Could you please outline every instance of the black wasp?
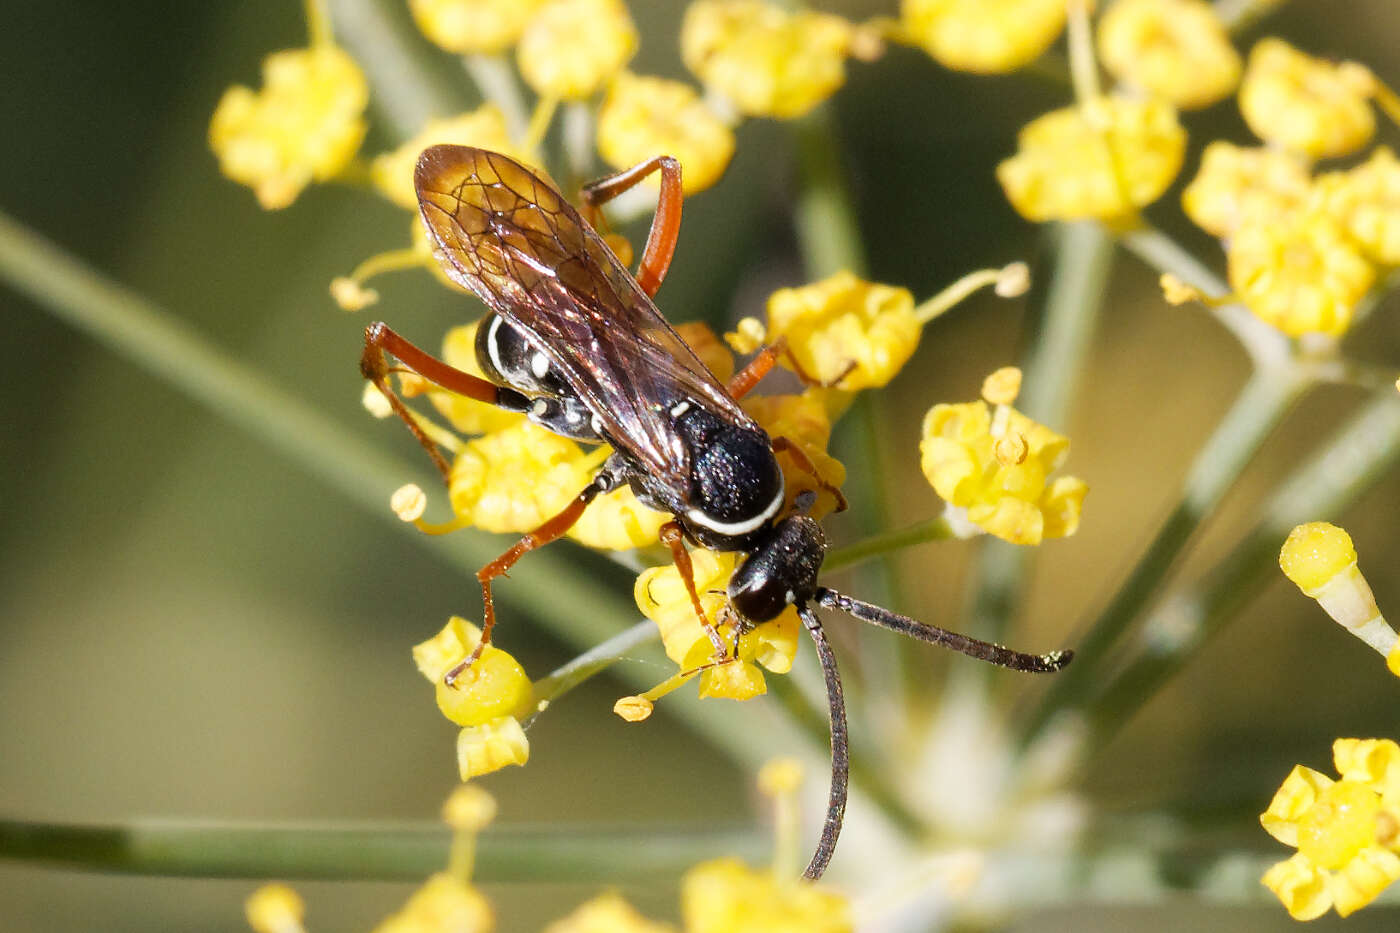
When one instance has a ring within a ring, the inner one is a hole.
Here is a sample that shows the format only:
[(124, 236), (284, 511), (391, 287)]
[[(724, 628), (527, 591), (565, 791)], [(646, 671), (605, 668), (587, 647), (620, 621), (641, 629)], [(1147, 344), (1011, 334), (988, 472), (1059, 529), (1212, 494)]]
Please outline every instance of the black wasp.
[[(678, 234), (682, 200), (679, 162), (663, 155), (587, 186), (582, 190), (582, 216), (546, 178), (502, 154), (464, 146), (436, 145), (421, 153), (414, 175), (420, 210), (438, 261), (451, 279), (479, 297), (491, 311), (477, 329), (476, 355), (487, 380), (455, 369), (414, 346), (379, 322), (368, 327), (361, 371), (379, 388), (447, 476), (449, 466), (389, 387), (386, 354), (445, 389), (519, 413), (563, 437), (610, 444), (615, 451), (572, 503), (478, 572), (484, 600), (483, 647), (491, 637), (495, 616), (490, 585), (524, 554), (563, 535), (596, 496), (626, 484), (648, 506), (673, 516), (662, 532), (721, 664), (729, 649), (701, 612), (685, 543), (745, 555), (727, 588), (732, 620), (742, 629), (767, 621), (794, 605), (816, 645), (828, 692), (833, 766), (827, 816), (806, 877), (819, 878), (830, 860), (845, 811), (848, 767), (845, 707), (836, 661), (812, 606), (821, 606), (1015, 670), (1052, 673), (1070, 661), (1069, 651), (1031, 656), (925, 624), (817, 584), (826, 542), (820, 526), (807, 512), (818, 488), (828, 489), (797, 446), (783, 437), (771, 438), (737, 403), (774, 365), (779, 349), (769, 346), (727, 384), (721, 383), (668, 324), (652, 301), (671, 261)], [(600, 206), (657, 170), (662, 174), (658, 207), (635, 278), (594, 231)], [(785, 487), (776, 454), (786, 449), (814, 483), (785, 515)], [(446, 676), (450, 682), (474, 661), (481, 647)]]

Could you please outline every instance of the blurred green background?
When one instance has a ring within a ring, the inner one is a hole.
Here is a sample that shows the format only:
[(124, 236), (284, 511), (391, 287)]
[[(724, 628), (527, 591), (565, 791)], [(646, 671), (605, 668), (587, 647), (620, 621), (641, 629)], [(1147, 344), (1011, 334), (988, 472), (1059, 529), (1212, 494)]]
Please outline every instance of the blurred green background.
[[(267, 446), (0, 285), (8, 355), (0, 377), (7, 423), (0, 458), (0, 816), (110, 822), (141, 816), (225, 819), (433, 819), (454, 778), (453, 730), (438, 714), (407, 652), (452, 613), (479, 614), (475, 584), (380, 515), (363, 510)], [(101, 2), (8, 3), (0, 17), (0, 121), (13, 135), (0, 152), (0, 208), (171, 312), (354, 435), (419, 464), (407, 433), (363, 414), (356, 363), (365, 316), (344, 315), (328, 299), (326, 284), (369, 254), (404, 242), (405, 215), (368, 193), (321, 185), (275, 215), (259, 211), (250, 193), (222, 178), (204, 140), (209, 115), (227, 84), (256, 84), (263, 55), (306, 41), (299, 3)], [(1088, 776), (1088, 791), (1115, 812), (1178, 808), (1205, 815), (1226, 842), (1266, 851), (1273, 845), (1252, 821), (1295, 761), (1327, 770), (1334, 736), (1400, 736), (1395, 679), (1281, 579), (1130, 725)], [(1092, 484), (1080, 534), (1040, 552), (1017, 645), (1038, 650), (1073, 641), (1076, 626), (1108, 597), (1171, 504), (1180, 478), (1247, 374), (1245, 357), (1199, 308), (1167, 308), (1146, 268), (1122, 255), (1068, 431), (1074, 445), (1067, 469)], [(969, 269), (1039, 255), (1041, 236), (1007, 207), (991, 172), (1024, 121), (1064, 100), (1065, 92), (1027, 77), (980, 78), (947, 73), (919, 53), (895, 47), (877, 64), (855, 64), (833, 107), (875, 280), (907, 285), (921, 298)], [(609, 712), (624, 687), (604, 677), (556, 706), (531, 733), (531, 764), (487, 778), (505, 822), (745, 824), (755, 818), (751, 779), (665, 714), (630, 727)], [(791, 225), (796, 157), (784, 126), (746, 123), (726, 180), (688, 205), (676, 263), (659, 298), (672, 319), (724, 323), (760, 310), (768, 290), (803, 279)], [(252, 883), (121, 878), (0, 863), (0, 927), (10, 930), (244, 929), (241, 903)], [(932, 516), (940, 506), (917, 471), (917, 425), (929, 404), (975, 398), (983, 374), (1019, 359), (1024, 303), (980, 297), (927, 331), (917, 356), (887, 393), (890, 481), (905, 517)], [(1356, 390), (1319, 391), (1275, 435), (1181, 568), (1187, 577), (1212, 565), (1251, 522), (1261, 496), (1362, 399)], [(1245, 37), (1276, 31), (1311, 52), (1366, 61), (1394, 87), (1400, 10), (1391, 0), (1297, 0)], [(1023, 920), (1016, 929), (1286, 929), (1284, 912), (1182, 903), (1053, 911)], [(1390, 477), (1338, 521), (1350, 529), (1383, 609), (1400, 618), (1399, 478)], [(383, 278), (375, 314), (427, 345), (471, 310), (420, 273)], [(945, 542), (901, 555), (909, 612), (950, 625), (972, 545)], [(408, 885), (304, 883), (313, 930), (367, 929), (402, 900)], [(505, 644), (538, 677), (572, 654), (510, 603), (513, 591), (551, 585), (525, 561), (502, 587)], [(533, 930), (594, 892), (577, 886), (492, 886), (502, 930)], [(677, 76), (678, 1), (633, 0), (644, 41), (635, 69)], [(1348, 341), (1360, 357), (1393, 365), (1400, 359), (1400, 310), (1393, 299)], [(1184, 179), (1209, 138), (1248, 139), (1231, 102), (1186, 120), (1194, 142)], [(1185, 225), (1175, 204), (1180, 183), (1150, 214), (1218, 268), (1219, 247)], [(459, 71), (424, 45), (420, 50), (443, 86), (469, 104)], [(628, 575), (566, 544), (559, 547), (629, 593)], [(673, 910), (674, 891), (626, 891), (656, 916)], [(1347, 924), (1350, 930), (1393, 929), (1395, 914), (1372, 909)], [(872, 2), (835, 7), (855, 17), (894, 10)], [(393, 145), (381, 119), (367, 152)], [(369, 0), (346, 0), (336, 16), (359, 16)], [(733, 728), (752, 728), (748, 709), (732, 706)], [(773, 735), (774, 751), (800, 745), (799, 736)], [(829, 524), (838, 539), (853, 527), (845, 516)]]

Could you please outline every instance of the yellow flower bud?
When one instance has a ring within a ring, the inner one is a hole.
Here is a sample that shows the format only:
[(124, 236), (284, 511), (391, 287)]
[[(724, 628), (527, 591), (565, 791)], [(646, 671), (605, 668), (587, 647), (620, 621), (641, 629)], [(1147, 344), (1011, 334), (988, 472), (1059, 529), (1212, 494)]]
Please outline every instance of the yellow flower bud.
[(998, 73), (1012, 71), (1038, 58), (1056, 39), (1065, 26), (1066, 0), (901, 0), (901, 17), (904, 34), (947, 68), (982, 73)]
[(1181, 109), (1196, 109), (1210, 105), (1230, 94), (1240, 79), (1241, 61), (1213, 7), (1204, 0), (1120, 0), (1108, 6), (1100, 20), (1097, 43), (1101, 62), (1119, 81), (1164, 99)]
[(449, 493), (454, 513), (460, 521), (494, 532), (524, 532), (532, 530), (564, 509), (590, 481), (595, 465), (573, 441), (554, 434), (526, 420), (466, 443), (453, 462), (449, 482)]
[(1016, 367), (1002, 367), (986, 377), (982, 386), (981, 395), (986, 401), (994, 405), (1009, 405), (1015, 402), (1020, 390), (1022, 381), (1022, 371)]
[(474, 146), (504, 153), (528, 163), (534, 160), (532, 155), (516, 148), (510, 139), (503, 114), (494, 105), (485, 104), (475, 110), (452, 118), (430, 120), (420, 132), (393, 150), (375, 157), (371, 164), (371, 177), (376, 188), (392, 202), (407, 209), (417, 209), (417, 198), (414, 186), (414, 172), (419, 155), (430, 146), (443, 143)]
[(907, 289), (864, 281), (845, 271), (804, 287), (779, 289), (769, 298), (767, 338), (770, 342), (785, 336), (789, 348), (809, 377), (826, 384), (841, 377), (837, 387), (846, 392), (887, 385), (913, 354), (920, 336), (920, 325), (914, 313), (914, 298)]
[(669, 925), (652, 922), (641, 915), (616, 892), (606, 892), (581, 905), (567, 916), (552, 923), (544, 929), (544, 933), (675, 933)]
[[(1048, 483), (1048, 475), (1060, 465), (1068, 451), (1068, 440), (1007, 406), (1000, 406), (995, 420), (985, 401), (935, 405), (925, 416), (920, 447), (923, 472), (938, 494), (952, 507), (965, 510), (967, 520), (987, 532), (1017, 544), (1039, 544), (1043, 539), (1074, 534), (1088, 486), (1075, 477), (1060, 477)], [(1008, 451), (1002, 440), (1014, 437), (1012, 456), (998, 457), (998, 450)]]
[(771, 871), (751, 869), (737, 858), (721, 858), (692, 867), (682, 879), (681, 911), (686, 933), (775, 933), (800, 930), (804, 933), (852, 933), (854, 926), (848, 901), (840, 895), (824, 890), (817, 885), (797, 878), (776, 878)]
[(516, 42), (543, 0), (409, 0), (410, 11), (419, 28), (428, 39), (447, 51), (459, 54), (497, 54), (504, 51)]
[(1382, 266), (1400, 266), (1400, 160), (1387, 146), (1377, 148), (1367, 161), (1348, 171), (1324, 174), (1317, 179), (1315, 187), (1321, 208), (1340, 222), (1370, 260)]
[(801, 764), (796, 758), (782, 757), (767, 761), (760, 769), (757, 781), (760, 791), (770, 797), (794, 794), (800, 789), (803, 777), (803, 770)]
[(783, 118), (800, 117), (833, 94), (845, 82), (845, 58), (849, 54), (855, 31), (851, 23), (837, 16), (803, 10), (791, 12), (763, 0), (694, 0), (687, 8), (681, 30), (681, 54), (685, 65), (707, 88), (729, 101), (744, 115)]
[(469, 883), (448, 873), (442, 872), (433, 875), (409, 898), (400, 911), (386, 918), (375, 928), (374, 933), (442, 933), (447, 930), (456, 933), (490, 933), (494, 928), (494, 917), (488, 900)]
[(613, 709), (614, 713), (626, 722), (639, 722), (648, 719), (654, 710), (654, 702), (643, 695), (632, 695), (618, 699), (615, 703)]
[(1375, 279), (1375, 271), (1335, 221), (1320, 211), (1300, 211), (1269, 222), (1252, 216), (1236, 229), (1227, 247), (1228, 277), (1232, 288), (1255, 315), (1289, 336), (1317, 333), (1339, 336), (1348, 329), (1357, 303), (1366, 295)]
[(1178, 122), (1175, 110), (1164, 101), (1107, 97), (1048, 113), (1027, 124), (1018, 135), (1018, 153), (997, 166), (997, 176), (1013, 207), (1027, 219), (1038, 221), (1092, 218), (1110, 220), (1124, 217), (1158, 199), (1179, 172), (1185, 152), (1186, 134)]
[(520, 723), (515, 717), (504, 716), (482, 724), (463, 728), (459, 734), (457, 749), (459, 773), (463, 781), (499, 770), (510, 765), (525, 765), (529, 756), (529, 742)]
[(413, 647), (413, 657), (419, 670), (435, 687), (438, 706), (446, 717), (459, 725), (474, 726), (501, 716), (526, 716), (533, 710), (534, 701), (532, 685), (522, 668), (511, 655), (493, 645), (486, 646), (479, 658), (449, 686), (443, 681), (446, 673), (467, 657), (481, 640), (481, 630), (460, 617), (452, 616), (438, 635)]
[(1182, 193), (1183, 206), (1188, 216), (1201, 228), (1218, 237), (1227, 237), (1247, 219), (1259, 218), (1264, 222), (1271, 222), (1293, 211), (1304, 204), (1312, 187), (1308, 173), (1297, 157), (1280, 150), (1263, 148), (1241, 148), (1224, 141), (1215, 141), (1208, 145), (1203, 155), (1200, 171)]
[(1351, 538), (1343, 529), (1325, 522), (1313, 522), (1297, 526), (1290, 533), (1281, 550), (1279, 561), (1284, 574), (1307, 595), (1315, 596), (1322, 586), (1356, 563), (1357, 557)]
[[(734, 133), (705, 103), (689, 85), (663, 78), (640, 76), (624, 71), (613, 80), (598, 116), (597, 132), (598, 150), (603, 160), (617, 169), (625, 169), (655, 156), (665, 154), (673, 156), (681, 163), (683, 191), (688, 195), (706, 189), (717, 182), (730, 162), (735, 146)], [(648, 181), (655, 187), (660, 182), (653, 176)]]
[(274, 883), (261, 886), (245, 902), (245, 918), (256, 933), (304, 933), (305, 903), (297, 892), (286, 884)]
[(368, 84), (352, 57), (333, 45), (319, 45), (311, 48), (282, 51), (268, 56), (263, 63), (263, 90), (256, 92), (244, 86), (231, 87), (220, 100), (210, 123), (209, 142), (220, 162), (220, 169), (228, 178), (253, 188), (261, 206), (270, 210), (289, 206), (309, 182), (327, 180), (340, 172), (357, 152), (367, 129), (363, 114), (368, 102)]
[(1375, 119), (1368, 102), (1370, 89), (1356, 78), (1354, 70), (1306, 55), (1278, 38), (1266, 38), (1257, 43), (1251, 51), (1239, 94), (1240, 109), (1251, 130), (1261, 138), (1280, 147), (1316, 159), (1344, 156), (1361, 148), (1375, 133)]
[(390, 502), (391, 509), (401, 521), (412, 522), (418, 519), (425, 513), (427, 499), (423, 489), (415, 484), (406, 484), (392, 494)]
[(845, 466), (827, 452), (832, 430), (831, 419), (819, 393), (810, 390), (800, 395), (777, 395), (751, 396), (743, 401), (742, 406), (772, 438), (783, 437), (794, 443), (806, 456), (818, 475), (814, 477), (799, 466), (789, 453), (778, 453), (778, 461), (784, 475), (786, 509), (792, 509), (797, 496), (806, 491), (818, 492), (809, 514), (818, 519), (831, 512), (837, 506), (834, 494), (820, 487), (821, 482), (839, 489), (847, 475)]
[(550, 0), (530, 23), (520, 40), (517, 53), (521, 76), (540, 97), (583, 101), (590, 97), (625, 66), (636, 51), (638, 40), (637, 32), (623, 0)]
[(456, 787), (444, 805), (442, 812), (443, 821), (456, 832), (478, 833), (494, 820), (497, 810), (496, 801), (488, 792), (474, 784), (463, 784)]

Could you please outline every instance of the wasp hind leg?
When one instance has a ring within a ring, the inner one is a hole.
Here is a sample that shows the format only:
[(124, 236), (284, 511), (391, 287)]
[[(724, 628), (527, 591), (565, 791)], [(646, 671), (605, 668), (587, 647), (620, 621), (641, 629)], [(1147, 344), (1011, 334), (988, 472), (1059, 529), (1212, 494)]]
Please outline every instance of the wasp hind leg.
[(671, 156), (657, 156), (630, 168), (585, 185), (580, 192), (584, 216), (595, 228), (602, 229), (601, 206), (631, 188), (656, 171), (661, 171), (661, 186), (656, 210), (636, 276), (637, 282), (649, 297), (653, 297), (663, 281), (675, 251), (680, 226), (683, 198), (680, 163)]

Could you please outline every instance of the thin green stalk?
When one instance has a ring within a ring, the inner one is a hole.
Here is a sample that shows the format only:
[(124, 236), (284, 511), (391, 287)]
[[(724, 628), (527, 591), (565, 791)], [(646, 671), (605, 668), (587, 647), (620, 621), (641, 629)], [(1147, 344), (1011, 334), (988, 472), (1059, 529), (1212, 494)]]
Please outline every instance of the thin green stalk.
[[(1034, 324), (1025, 355), (1022, 390), (1016, 406), (1032, 418), (1058, 431), (1064, 428), (1089, 346), (1096, 332), (1114, 256), (1114, 241), (1102, 225), (1091, 222), (1056, 224), (1052, 233), (1054, 246), (1052, 270), (1046, 287), (1036, 292)], [(969, 578), (969, 598), (965, 611), (969, 632), (994, 641), (1004, 640), (1014, 611), (1020, 606), (1032, 549), (989, 538), (980, 543)], [(993, 671), (979, 666), (976, 676), (986, 677)]]
[(628, 652), (638, 646), (659, 638), (659, 630), (654, 622), (645, 619), (594, 646), (534, 683), (534, 691), (536, 702), (549, 703), (557, 699), (624, 658)]
[(1269, 433), (1310, 383), (1304, 371), (1292, 365), (1259, 370), (1251, 377), (1194, 462), (1184, 482), (1179, 500), (1128, 578), (1086, 634), (1075, 645), (1075, 661), (1055, 677), (1039, 705), (1021, 729), (1019, 739), (1023, 747), (1034, 741), (1057, 714), (1082, 708), (1102, 681), (1109, 655), (1143, 625), (1143, 611), (1158, 590), (1188, 540), (1223, 498)]
[(823, 563), (823, 570), (832, 571), (848, 568), (875, 557), (882, 556), (929, 541), (944, 540), (955, 537), (954, 530), (944, 515), (940, 515), (934, 518), (869, 536), (851, 544), (828, 552)]
[(510, 139), (517, 143), (524, 141), (530, 121), (530, 113), (512, 63), (508, 58), (499, 54), (478, 54), (465, 56), (462, 60), (465, 70), (486, 101), (496, 106), (502, 113)]
[[(64, 824), (0, 820), (0, 857), (72, 869), (142, 875), (188, 877), (418, 881), (446, 865), (452, 835), (441, 825), (366, 824), (345, 826), (217, 824), (184, 824), (166, 821), (102, 825)], [(755, 862), (766, 856), (764, 836), (745, 830), (624, 830), (568, 829), (550, 826), (490, 829), (480, 837), (474, 881), (483, 882), (569, 882), (593, 884), (672, 880), (693, 864), (709, 858), (737, 855)]]
[(801, 175), (801, 185), (795, 210), (795, 223), (806, 274), (811, 279), (823, 278), (845, 269), (864, 278), (867, 264), (862, 238), (855, 219), (855, 211), (833, 139), (834, 127), (829, 107), (824, 104), (805, 117), (791, 122), (797, 144)]
[(1141, 705), (1194, 657), (1201, 644), (1244, 614), (1240, 611), (1264, 586), (1278, 577), (1278, 552), (1289, 531), (1298, 524), (1342, 513), (1400, 462), (1400, 398), (1382, 397), (1369, 403), (1286, 480), (1264, 507), (1264, 518), (1197, 586), (1177, 594), (1152, 615), (1143, 629), (1145, 642), (1134, 660), (1103, 687), (1100, 695), (1087, 707), (1090, 749), (1106, 744)]

